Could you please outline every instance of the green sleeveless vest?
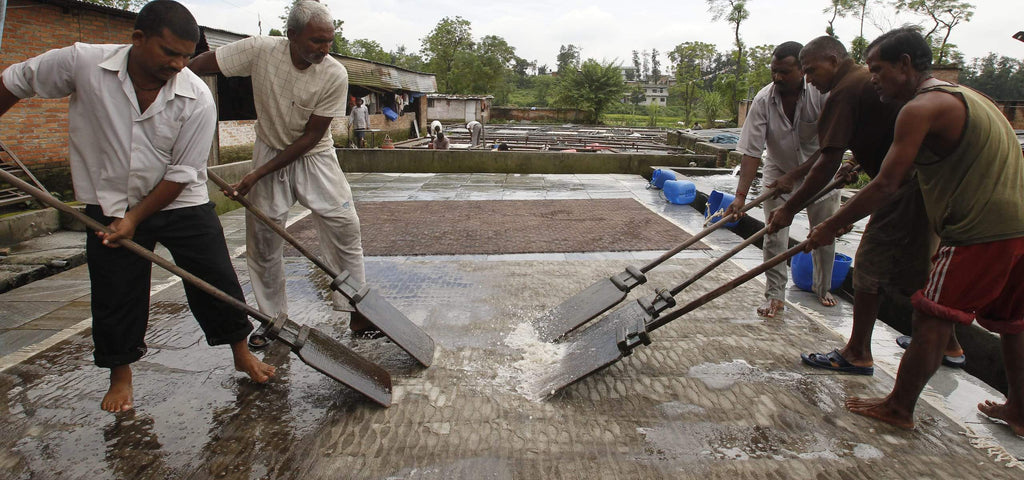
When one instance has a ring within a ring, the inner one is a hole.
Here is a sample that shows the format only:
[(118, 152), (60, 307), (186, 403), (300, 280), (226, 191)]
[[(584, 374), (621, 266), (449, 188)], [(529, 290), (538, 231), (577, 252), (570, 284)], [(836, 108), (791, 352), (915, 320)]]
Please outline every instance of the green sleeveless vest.
[(954, 95), (966, 105), (967, 117), (961, 142), (953, 153), (943, 158), (939, 158), (922, 146), (915, 162), (929, 219), (942, 244), (952, 246), (982, 243), (1024, 236), (1024, 156), (1011, 126), (996, 106), (981, 94), (960, 85), (940, 85), (922, 89), (919, 93), (941, 91)]

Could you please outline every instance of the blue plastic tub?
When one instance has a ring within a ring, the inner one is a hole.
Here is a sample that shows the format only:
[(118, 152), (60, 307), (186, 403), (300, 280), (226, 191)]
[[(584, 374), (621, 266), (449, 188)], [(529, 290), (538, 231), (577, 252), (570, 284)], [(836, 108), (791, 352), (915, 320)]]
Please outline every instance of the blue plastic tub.
[[(791, 259), (791, 266), (792, 278), (795, 285), (802, 290), (812, 292), (813, 280), (814, 276), (812, 255), (810, 253), (800, 252)], [(846, 255), (840, 253), (836, 253), (833, 268), (830, 290), (834, 290), (840, 287), (845, 280), (849, 272), (852, 262), (852, 258)]]
[(696, 187), (693, 182), (685, 180), (666, 180), (663, 186), (663, 192), (667, 201), (673, 204), (682, 205), (687, 205), (693, 202), (696, 197)]
[(384, 107), (381, 109), (386, 118), (392, 121), (394, 121), (398, 118), (398, 114), (394, 111), (388, 107)]
[[(726, 209), (734, 200), (734, 195), (714, 190), (713, 190), (708, 198), (707, 205), (705, 211), (705, 219), (712, 215), (709, 225), (715, 223), (721, 219), (722, 215), (713, 215), (721, 209), (722, 210)], [(739, 222), (739, 220), (725, 223), (725, 227), (730, 228), (735, 227)]]
[(656, 169), (653, 173), (648, 187), (650, 188), (661, 189), (666, 181), (676, 179), (676, 175), (674, 171), (663, 169)]

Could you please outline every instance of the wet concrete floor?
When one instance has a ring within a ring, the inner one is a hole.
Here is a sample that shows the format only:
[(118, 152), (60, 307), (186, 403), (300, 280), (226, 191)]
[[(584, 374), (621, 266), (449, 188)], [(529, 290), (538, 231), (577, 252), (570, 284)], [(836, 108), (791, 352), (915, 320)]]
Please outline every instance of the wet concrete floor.
[[(799, 363), (799, 352), (839, 346), (848, 332), (849, 304), (831, 310), (813, 306), (810, 296), (791, 289), (789, 309), (779, 319), (761, 319), (754, 314), (763, 285), (754, 280), (652, 334), (653, 344), (547, 399), (535, 398), (528, 385), (559, 360), (560, 347), (535, 341), (528, 322), (599, 279), (657, 257), (661, 252), (598, 253), (367, 258), (367, 276), (395, 305), (436, 339), (435, 364), (426, 370), (385, 339), (357, 341), (346, 334), (347, 314), (331, 311), (326, 278), (303, 258), (287, 259), (291, 318), (322, 330), (387, 368), (394, 378), (394, 405), (384, 409), (311, 369), (279, 345), (266, 350), (264, 359), (278, 366), (278, 376), (266, 385), (255, 384), (231, 369), (229, 349), (209, 347), (187, 309), (181, 285), (156, 268), (148, 354), (135, 365), (135, 411), (116, 415), (99, 411), (108, 371), (92, 366), (86, 293), (81, 287), (84, 266), (0, 295), (3, 311), (30, 311), (37, 301), (55, 308), (10, 331), (42, 331), (46, 325), (58, 332), (1, 355), (0, 479), (43, 478), (583, 478), (1022, 478), (1023, 440), (970, 410), (980, 400), (1003, 397), (957, 372), (942, 368), (917, 409), (917, 430), (905, 432), (845, 411), (845, 397), (882, 395), (890, 389), (899, 355), (884, 324), (876, 328), (878, 366), (873, 377), (839, 375), (806, 368)], [(703, 219), (690, 207), (665, 204), (635, 176), (388, 175), (349, 175), (358, 199), (366, 201), (453, 199), (593, 198), (632, 197), (694, 234)], [(671, 287), (741, 240), (726, 230), (707, 237), (716, 250), (686, 252), (649, 273), (649, 282), (630, 294), (649, 298), (655, 287)], [(760, 260), (760, 251), (751, 248), (678, 296), (689, 300), (727, 281)], [(237, 253), (244, 244), (240, 211), (222, 216), (229, 244)], [(249, 295), (244, 259), (235, 264)]]

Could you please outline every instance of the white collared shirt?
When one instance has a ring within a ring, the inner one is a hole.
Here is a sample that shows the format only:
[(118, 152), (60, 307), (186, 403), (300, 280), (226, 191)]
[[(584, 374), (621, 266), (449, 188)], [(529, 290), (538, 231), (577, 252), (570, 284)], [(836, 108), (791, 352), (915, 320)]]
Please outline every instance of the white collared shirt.
[(780, 96), (776, 91), (775, 83), (769, 83), (758, 92), (751, 103), (736, 150), (740, 153), (760, 159), (765, 152), (762, 184), (769, 184), (782, 175), (794, 169), (804, 162), (818, 150), (817, 123), (823, 105), (827, 97), (814, 88), (803, 82), (801, 94), (798, 99), (792, 123), (785, 114)]
[(2, 74), (4, 85), (19, 98), (39, 97), (58, 98), (70, 95), (69, 110), (70, 162), (76, 199), (84, 203), (100, 205), (106, 216), (123, 217), (127, 209), (139, 203), (162, 180), (186, 184), (185, 190), (163, 210), (200, 205), (208, 202), (206, 166), (216, 126), (216, 108), (208, 87), (190, 70), (186, 69), (174, 76), (161, 88), (155, 101), (144, 112), (140, 112), (134, 88), (127, 71), (130, 45), (100, 45), (77, 43), (72, 46), (54, 50), (9, 67)]

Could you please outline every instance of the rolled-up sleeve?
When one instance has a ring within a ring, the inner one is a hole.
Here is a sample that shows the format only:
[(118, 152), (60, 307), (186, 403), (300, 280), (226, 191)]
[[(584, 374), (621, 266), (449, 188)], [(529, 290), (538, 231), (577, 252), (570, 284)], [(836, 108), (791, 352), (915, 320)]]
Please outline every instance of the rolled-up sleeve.
[(342, 66), (334, 73), (333, 78), (321, 99), (315, 107), (313, 114), (321, 117), (332, 118), (344, 117), (347, 104), (348, 92), (348, 77), (347, 72)]
[(23, 62), (12, 65), (3, 71), (2, 75), (4, 84), (9, 91), (19, 98), (23, 99), (37, 96), (45, 98), (59, 98), (67, 96), (74, 92), (74, 67), (76, 55), (76, 45), (63, 48), (52, 50)]
[(766, 145), (768, 125), (767, 108), (767, 103), (763, 101), (763, 97), (758, 96), (752, 101), (741, 131), (740, 139), (737, 145), (737, 151), (745, 155), (757, 158), (761, 158)]
[(206, 168), (217, 123), (216, 109), (211, 96), (207, 92), (196, 99), (196, 107), (183, 120), (180, 132), (174, 143), (172, 158), (162, 179), (173, 182), (189, 184), (198, 181), (199, 172)]

